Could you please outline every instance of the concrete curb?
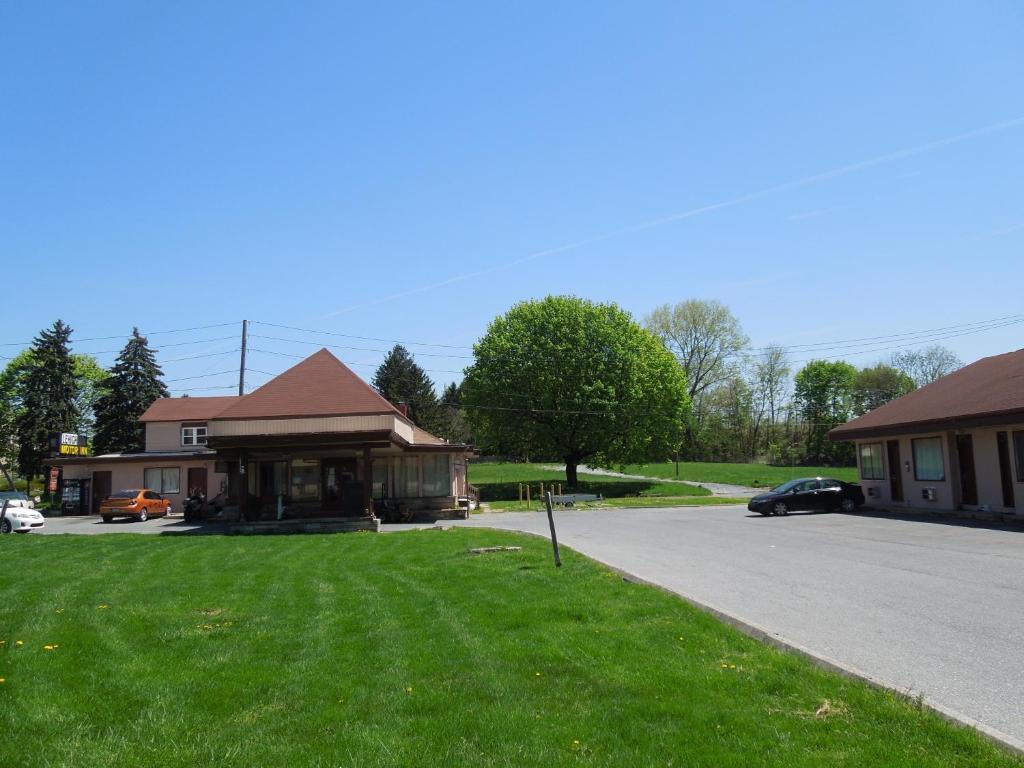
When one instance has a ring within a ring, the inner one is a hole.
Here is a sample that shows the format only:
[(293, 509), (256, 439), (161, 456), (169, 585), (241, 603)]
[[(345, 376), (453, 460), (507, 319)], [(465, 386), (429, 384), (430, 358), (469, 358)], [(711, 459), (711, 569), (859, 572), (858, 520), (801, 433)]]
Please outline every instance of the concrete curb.
[[(1000, 747), (1014, 754), (1024, 755), (1024, 741), (998, 730), (964, 714), (933, 701), (923, 695), (914, 695), (912, 691), (898, 688), (852, 666), (812, 650), (754, 623), (741, 618), (600, 559), (586, 554), (560, 542), (560, 548), (570, 549), (577, 554), (600, 564), (621, 576), (624, 580), (652, 587), (683, 600), (692, 606), (711, 615), (744, 634), (767, 644), (779, 650), (796, 654), (806, 659), (818, 667), (867, 684), (877, 689), (887, 691), (907, 700), (919, 703), (948, 722), (974, 729)], [(494, 530), (520, 533), (551, 541), (546, 534), (527, 531), (516, 531), (505, 528), (490, 528)], [(482, 528), (491, 526), (475, 526)]]

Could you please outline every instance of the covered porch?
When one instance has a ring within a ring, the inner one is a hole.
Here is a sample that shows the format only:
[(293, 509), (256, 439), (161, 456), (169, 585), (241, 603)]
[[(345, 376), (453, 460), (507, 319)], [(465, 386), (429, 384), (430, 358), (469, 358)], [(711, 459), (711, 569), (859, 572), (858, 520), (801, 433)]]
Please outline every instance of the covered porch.
[(465, 447), (446, 444), (410, 445), (392, 431), (373, 432), (227, 436), (211, 436), (208, 446), (216, 450), (219, 465), (227, 473), (229, 503), (224, 513), (238, 530), (377, 530), (380, 520), (410, 519), (415, 516), (462, 517), (469, 511), (458, 506), (458, 500), (465, 492)]

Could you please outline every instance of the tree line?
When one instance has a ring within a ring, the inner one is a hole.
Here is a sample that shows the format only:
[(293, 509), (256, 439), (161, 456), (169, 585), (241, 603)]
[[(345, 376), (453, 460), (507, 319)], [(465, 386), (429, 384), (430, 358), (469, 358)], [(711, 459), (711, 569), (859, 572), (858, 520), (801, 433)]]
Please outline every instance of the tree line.
[(585, 461), (608, 466), (635, 461), (689, 460), (845, 466), (854, 462), (852, 445), (829, 441), (827, 431), (955, 370), (962, 364), (952, 352), (938, 345), (896, 352), (887, 359), (860, 368), (844, 360), (811, 359), (797, 367), (781, 344), (754, 350), (735, 315), (721, 302), (694, 299), (656, 308), (640, 323), (613, 304), (597, 304), (572, 297), (549, 297), (519, 304), (494, 320), (474, 349), (474, 358), (461, 385), (450, 384), (439, 399), (432, 383), (407, 350), (397, 346), (375, 375), (374, 386), (391, 401), (407, 401), (415, 423), (450, 440), (475, 443), (485, 453), (524, 459), (566, 462), (568, 483), (574, 483), (576, 466)]
[(14, 472), (30, 481), (41, 473), (45, 460), (51, 454), (50, 434), (57, 431), (90, 435), (93, 453), (136, 452), (144, 449), (144, 430), (138, 419), (154, 400), (170, 394), (162, 380), (163, 374), (146, 339), (135, 329), (111, 368), (106, 370), (90, 355), (72, 353), (70, 343), (73, 329), (58, 319), (51, 327), (40, 332), (29, 347), (9, 361), (0, 374), (0, 466), (9, 485), (14, 486)]
[[(391, 403), (405, 404), (415, 425), (455, 443), (474, 443), (485, 453), (525, 459), (565, 461), (569, 485), (575, 484), (577, 467), (584, 461), (606, 466), (643, 461), (686, 460), (840, 465), (853, 463), (852, 447), (826, 438), (830, 429), (957, 369), (962, 364), (952, 352), (939, 345), (895, 352), (889, 359), (861, 368), (843, 360), (811, 359), (797, 369), (782, 345), (753, 349), (734, 314), (720, 302), (693, 299), (656, 308), (641, 323), (614, 304), (600, 304), (573, 297), (553, 296), (521, 303), (495, 319), (474, 347), (474, 362), (465, 370), (462, 384), (449, 383), (438, 396), (435, 384), (406, 348), (396, 344), (375, 372), (371, 385)], [(12, 469), (27, 479), (39, 474), (50, 451), (49, 435), (54, 432), (91, 433), (93, 453), (136, 452), (144, 450), (144, 429), (137, 419), (156, 398), (169, 396), (154, 351), (136, 328), (109, 370), (90, 356), (70, 352), (71, 328), (58, 319), (0, 371), (0, 468), (13, 484)]]

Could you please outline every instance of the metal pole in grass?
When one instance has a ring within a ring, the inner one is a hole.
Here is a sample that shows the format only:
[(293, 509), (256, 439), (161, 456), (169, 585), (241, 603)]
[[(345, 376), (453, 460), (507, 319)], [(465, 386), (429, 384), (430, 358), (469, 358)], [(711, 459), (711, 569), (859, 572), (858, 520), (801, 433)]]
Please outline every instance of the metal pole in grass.
[(561, 563), (553, 515), (552, 502), (552, 495), (549, 490), (545, 495), (545, 499), (552, 544), (553, 548), (554, 560), (556, 567), (561, 567)]

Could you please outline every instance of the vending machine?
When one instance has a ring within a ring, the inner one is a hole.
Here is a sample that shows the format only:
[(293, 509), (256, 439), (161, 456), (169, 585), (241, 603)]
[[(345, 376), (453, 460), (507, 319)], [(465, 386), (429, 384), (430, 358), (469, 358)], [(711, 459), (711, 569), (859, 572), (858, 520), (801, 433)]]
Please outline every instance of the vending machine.
[(91, 513), (90, 479), (65, 479), (62, 484), (61, 497), (61, 515), (87, 515)]

